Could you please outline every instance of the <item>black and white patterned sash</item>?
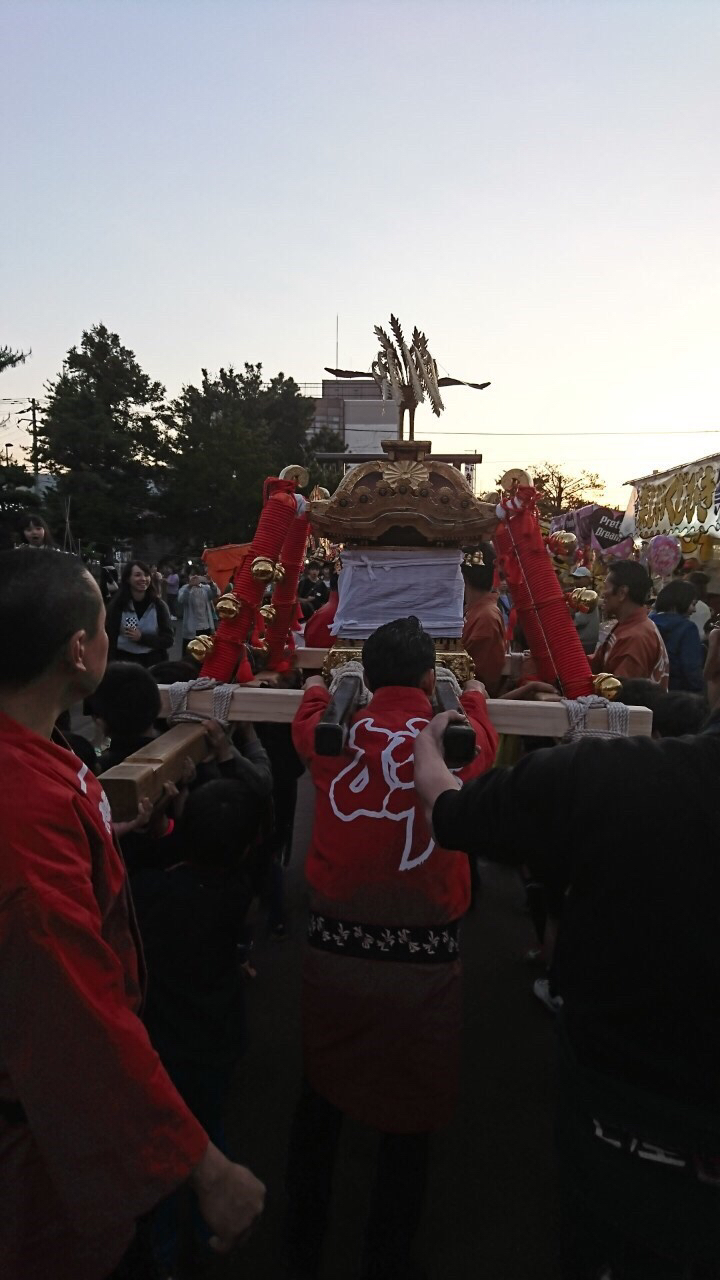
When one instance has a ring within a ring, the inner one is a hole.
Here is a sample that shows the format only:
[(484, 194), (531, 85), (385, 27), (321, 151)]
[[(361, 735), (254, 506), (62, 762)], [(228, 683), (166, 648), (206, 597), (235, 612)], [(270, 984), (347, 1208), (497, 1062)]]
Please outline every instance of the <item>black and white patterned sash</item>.
[(459, 920), (435, 927), (387, 927), (340, 920), (311, 912), (308, 929), (308, 941), (312, 947), (355, 957), (425, 964), (445, 963), (459, 959)]

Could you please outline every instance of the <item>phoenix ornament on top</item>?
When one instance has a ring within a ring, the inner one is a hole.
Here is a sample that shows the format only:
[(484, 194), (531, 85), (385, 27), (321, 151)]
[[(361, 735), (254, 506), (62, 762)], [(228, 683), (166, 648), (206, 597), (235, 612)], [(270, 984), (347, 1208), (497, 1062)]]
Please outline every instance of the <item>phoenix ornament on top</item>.
[[(380, 350), (371, 367), (371, 375), (380, 388), (383, 399), (395, 401), (398, 411), (398, 439), (404, 439), (404, 416), (408, 413), (408, 439), (414, 439), (414, 420), (416, 408), (427, 398), (434, 414), (439, 417), (444, 408), (439, 388), (455, 385), (466, 386), (479, 390), (485, 389), (490, 383), (472, 383), (449, 377), (438, 378), (437, 364), (429, 352), (426, 335), (414, 327), (410, 347), (406, 344), (399, 320), (391, 314), (390, 325), (395, 341), (379, 326), (373, 327), (380, 344)], [(325, 371), (342, 378), (367, 378), (367, 371), (331, 369), (326, 367)]]

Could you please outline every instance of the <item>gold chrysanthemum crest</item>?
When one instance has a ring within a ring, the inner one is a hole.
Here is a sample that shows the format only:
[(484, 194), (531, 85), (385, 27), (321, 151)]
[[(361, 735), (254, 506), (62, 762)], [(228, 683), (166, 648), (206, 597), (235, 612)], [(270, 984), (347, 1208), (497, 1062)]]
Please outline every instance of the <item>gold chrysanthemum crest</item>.
[(392, 490), (397, 490), (401, 484), (406, 485), (414, 492), (419, 485), (428, 483), (429, 477), (429, 471), (427, 466), (419, 461), (407, 460), (397, 460), (385, 464), (382, 470), (383, 478)]

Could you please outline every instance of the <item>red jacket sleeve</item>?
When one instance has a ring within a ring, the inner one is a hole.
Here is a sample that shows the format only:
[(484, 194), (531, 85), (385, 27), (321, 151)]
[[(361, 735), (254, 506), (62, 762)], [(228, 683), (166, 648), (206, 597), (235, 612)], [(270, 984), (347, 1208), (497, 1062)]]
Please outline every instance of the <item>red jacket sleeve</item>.
[[(103, 938), (103, 921), (91, 880), (91, 854), (81, 821), (44, 809), (40, 801), (31, 819), (12, 832), (10, 858), (34, 872), (0, 896), (0, 1061), (27, 1116), (30, 1131), (71, 1222), (82, 1236), (114, 1231), (141, 1215), (183, 1181), (205, 1153), (209, 1139), (172, 1085), (134, 1008), (137, 993), (119, 955)], [(122, 894), (111, 910), (122, 912), (126, 904)]]
[(461, 771), (460, 776), (464, 782), (483, 773), (493, 767), (496, 756), (499, 736), (489, 718), (485, 696), (478, 691), (469, 691), (462, 694), (461, 704), (476, 734), (478, 753), (472, 763)]
[(314, 735), (315, 727), (327, 708), (331, 700), (328, 690), (317, 685), (305, 690), (302, 702), (295, 716), (292, 727), (292, 738), (295, 749), (302, 760), (306, 763), (310, 761), (314, 754)]

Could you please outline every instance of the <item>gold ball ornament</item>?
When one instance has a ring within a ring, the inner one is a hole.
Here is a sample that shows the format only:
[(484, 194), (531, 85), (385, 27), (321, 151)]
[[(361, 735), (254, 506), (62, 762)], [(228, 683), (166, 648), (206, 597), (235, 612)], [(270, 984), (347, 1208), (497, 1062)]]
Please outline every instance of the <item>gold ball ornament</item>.
[(552, 554), (558, 556), (569, 557), (577, 548), (577, 538), (575, 534), (568, 531), (559, 531), (549, 535), (547, 542), (547, 547)]
[(273, 580), (277, 582), (282, 581), (285, 576), (285, 567), (279, 562), (273, 567)]
[(608, 700), (613, 702), (621, 688), (621, 681), (609, 673), (600, 673), (594, 677), (593, 681), (595, 694)]
[(276, 568), (272, 560), (263, 556), (254, 558), (251, 567), (251, 573), (254, 579), (258, 581), (267, 582), (272, 581), (276, 574)]
[(240, 601), (230, 592), (220, 597), (215, 606), (216, 611), (219, 617), (224, 620), (230, 620), (235, 618), (239, 614), (241, 607)]
[(595, 610), (598, 604), (598, 593), (591, 589), (587, 588), (577, 588), (571, 591), (570, 596), (571, 601), (579, 612), (589, 613)]
[(197, 636), (188, 643), (187, 650), (195, 660), (202, 663), (212, 652), (214, 647), (214, 636)]
[(260, 608), (259, 611), (260, 616), (267, 622), (273, 622), (276, 616), (276, 610), (274, 606), (270, 605), (265, 605)]

